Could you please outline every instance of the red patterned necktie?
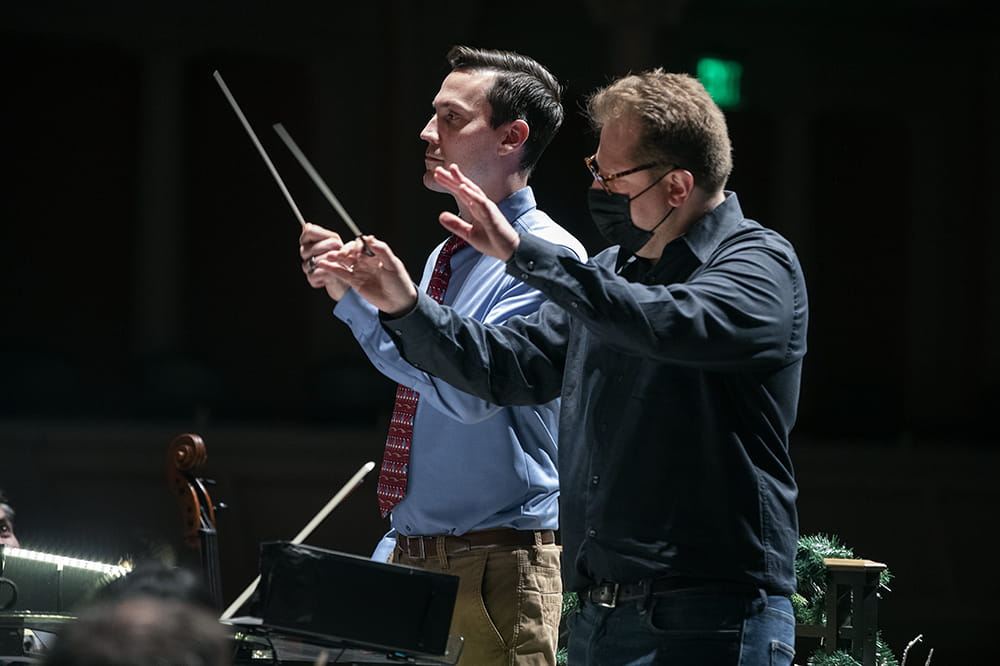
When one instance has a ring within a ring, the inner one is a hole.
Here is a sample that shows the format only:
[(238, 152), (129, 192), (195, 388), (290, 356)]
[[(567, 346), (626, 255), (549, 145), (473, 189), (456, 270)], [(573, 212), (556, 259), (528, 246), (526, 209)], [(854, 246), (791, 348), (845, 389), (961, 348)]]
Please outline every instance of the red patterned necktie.
[[(383, 517), (387, 515), (406, 493), (407, 475), (413, 431), (413, 423), (419, 397), (418, 392), (398, 384), (393, 413), (390, 424), (377, 486), (378, 503)], [(441, 304), (451, 276), (450, 259), (455, 252), (466, 245), (465, 241), (453, 235), (445, 243), (438, 256), (426, 292), (436, 301)]]

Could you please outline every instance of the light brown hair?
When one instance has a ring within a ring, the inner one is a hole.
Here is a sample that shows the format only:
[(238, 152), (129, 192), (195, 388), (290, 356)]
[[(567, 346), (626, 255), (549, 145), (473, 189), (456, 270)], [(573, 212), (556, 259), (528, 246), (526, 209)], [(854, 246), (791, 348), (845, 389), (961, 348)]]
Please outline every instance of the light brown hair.
[(633, 157), (637, 163), (653, 162), (680, 167), (692, 172), (697, 186), (709, 192), (724, 188), (732, 168), (731, 146), (724, 114), (698, 80), (686, 74), (666, 73), (661, 68), (626, 76), (597, 91), (589, 98), (587, 111), (590, 120), (597, 131), (613, 119), (631, 119), (639, 123), (641, 133)]

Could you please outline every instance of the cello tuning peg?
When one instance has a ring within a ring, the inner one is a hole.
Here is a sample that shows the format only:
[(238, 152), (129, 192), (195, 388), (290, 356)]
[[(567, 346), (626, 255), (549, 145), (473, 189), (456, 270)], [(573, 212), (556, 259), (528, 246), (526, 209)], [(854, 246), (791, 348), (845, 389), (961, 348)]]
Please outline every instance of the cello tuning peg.
[(216, 512), (227, 509), (229, 508), (228, 504), (224, 503), (225, 502), (221, 502), (214, 505), (214, 509)]

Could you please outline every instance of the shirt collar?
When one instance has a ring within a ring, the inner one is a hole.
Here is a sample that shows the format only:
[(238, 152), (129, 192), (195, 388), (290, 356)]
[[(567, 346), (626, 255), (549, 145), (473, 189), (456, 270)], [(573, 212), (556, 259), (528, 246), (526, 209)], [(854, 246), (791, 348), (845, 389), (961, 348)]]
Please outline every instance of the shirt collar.
[(530, 186), (526, 186), (511, 194), (497, 204), (499, 209), (507, 220), (513, 222), (528, 212), (537, 207), (533, 192)]
[(744, 217), (736, 193), (729, 191), (725, 191), (725, 200), (718, 206), (692, 225), (682, 239), (694, 255), (703, 263), (707, 260), (723, 240), (732, 234), (735, 227), (743, 221)]
[[(511, 194), (497, 204), (498, 208), (507, 220), (517, 229), (517, 220), (524, 215), (537, 207), (533, 192), (530, 186), (526, 186)], [(456, 251), (452, 258), (465, 254), (464, 250), (473, 249), (471, 245), (465, 244)], [(438, 247), (438, 252), (442, 248), (444, 243)]]
[(637, 281), (655, 283), (684, 281), (696, 268), (707, 260), (724, 239), (730, 236), (735, 228), (744, 218), (736, 194), (730, 191), (725, 191), (725, 201), (693, 224), (684, 235), (668, 243), (655, 266), (644, 270), (641, 265), (633, 267), (631, 271)]

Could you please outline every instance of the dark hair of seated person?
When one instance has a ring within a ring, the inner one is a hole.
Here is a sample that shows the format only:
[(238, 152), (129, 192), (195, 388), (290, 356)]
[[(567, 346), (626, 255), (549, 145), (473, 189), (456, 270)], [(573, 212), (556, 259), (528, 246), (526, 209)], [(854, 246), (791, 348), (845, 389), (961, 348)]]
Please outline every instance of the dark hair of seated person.
[(213, 613), (193, 603), (174, 598), (138, 595), (96, 603), (85, 608), (75, 621), (66, 623), (59, 631), (51, 650), (43, 661), (44, 666), (232, 666), (232, 647), (225, 630)]
[(122, 577), (111, 581), (95, 593), (93, 603), (107, 602), (142, 597), (184, 601), (214, 612), (215, 608), (201, 576), (189, 569), (168, 566), (160, 563), (149, 563), (137, 566), (134, 570)]

